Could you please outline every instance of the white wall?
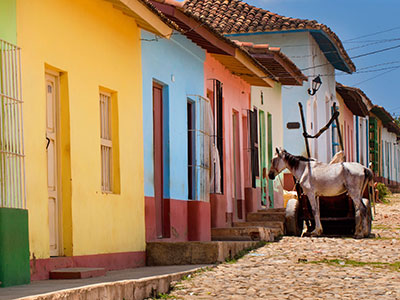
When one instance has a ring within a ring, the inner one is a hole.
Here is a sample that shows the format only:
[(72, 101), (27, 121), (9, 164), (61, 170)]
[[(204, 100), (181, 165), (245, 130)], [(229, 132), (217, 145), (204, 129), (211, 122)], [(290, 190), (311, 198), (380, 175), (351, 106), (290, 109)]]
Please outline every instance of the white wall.
[[(368, 130), (368, 115), (366, 118), (354, 116), (354, 139), (355, 143), (359, 142), (358, 143), (359, 147), (358, 151), (359, 163), (360, 163), (366, 167), (369, 167), (369, 139), (367, 131)], [(356, 160), (357, 158), (357, 145), (356, 143), (354, 146), (354, 156)], [(358, 117), (358, 131), (359, 133), (358, 138), (358, 142), (357, 140), (357, 132), (356, 128), (357, 124), (356, 120)]]
[[(395, 157), (396, 151), (395, 151), (398, 146), (395, 144), (397, 143), (395, 134), (388, 131), (387, 128), (383, 127), (382, 132), (382, 153), (384, 154), (383, 158), (383, 162), (382, 162), (384, 170), (383, 177), (392, 180), (396, 180), (398, 166), (397, 165)], [(388, 159), (388, 152), (389, 154), (389, 162)]]
[[(256, 106), (259, 110), (263, 110), (265, 114), (266, 142), (266, 158), (268, 161), (268, 123), (267, 115), (269, 112), (272, 116), (272, 139), (273, 153), (275, 153), (275, 147), (283, 147), (283, 125), (282, 102), (282, 89), (281, 84), (278, 83), (277, 82), (273, 88), (257, 87), (252, 86), (251, 93), (251, 103), (252, 107)], [(281, 180), (277, 177), (274, 181), (274, 207), (283, 207), (283, 188), (281, 184), (284, 181), (281, 174)], [(261, 91), (263, 94), (263, 104), (261, 101)], [(259, 172), (262, 172), (261, 167)]]
[[(298, 102), (302, 102), (307, 121), (307, 125), (310, 129), (315, 115), (317, 119), (317, 126), (313, 125), (313, 129), (312, 133), (316, 132), (327, 123), (331, 114), (326, 107), (331, 107), (335, 99), (335, 92), (336, 85), (333, 66), (329, 64), (326, 58), (311, 35), (307, 32), (295, 32), (293, 33), (284, 33), (266, 34), (246, 35), (230, 37), (231, 39), (252, 42), (256, 44), (268, 44), (273, 47), (280, 47), (283, 53), (287, 55), (300, 69), (306, 69), (302, 72), (309, 77), (309, 82), (304, 82), (303, 86), (286, 86), (282, 87), (283, 127), (283, 134), (284, 148), (290, 152), (297, 155), (306, 155), (306, 150), (301, 128), (288, 130), (286, 127), (286, 122), (301, 122), (298, 104)], [(317, 156), (319, 160), (327, 162), (331, 160), (331, 133), (328, 131), (319, 137), (316, 148), (313, 141), (310, 141), (313, 156)], [(308, 96), (307, 89), (311, 88), (312, 80), (319, 74), (321, 74), (322, 84), (320, 89), (314, 97)], [(310, 111), (307, 112), (307, 102), (312, 103), (317, 102), (317, 108), (314, 113), (313, 105), (309, 106)], [(319, 153), (314, 153), (317, 147)]]

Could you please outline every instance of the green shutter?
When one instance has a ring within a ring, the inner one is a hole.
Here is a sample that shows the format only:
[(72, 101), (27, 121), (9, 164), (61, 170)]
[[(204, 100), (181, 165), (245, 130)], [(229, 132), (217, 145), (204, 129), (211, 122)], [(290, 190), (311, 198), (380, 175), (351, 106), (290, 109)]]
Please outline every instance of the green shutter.
[(377, 174), (378, 174), (379, 168), (379, 153), (378, 132), (378, 126), (377, 121), (376, 119), (371, 117), (369, 121), (369, 136), (370, 160), (373, 164), (373, 171)]
[[(272, 134), (272, 116), (269, 112), (267, 115), (267, 119), (268, 125), (267, 123), (268, 129), (268, 170), (270, 167), (273, 155), (273, 151)], [(268, 180), (269, 189), (270, 207), (271, 208), (275, 207), (274, 206), (274, 195), (273, 180)]]
[(266, 130), (265, 115), (264, 111), (260, 110), (259, 113), (259, 117), (260, 139), (260, 153), (261, 175), (261, 193), (262, 197), (261, 200), (263, 205), (266, 205), (267, 201), (266, 196), (267, 198), (267, 189), (268, 185), (267, 176), (268, 169), (267, 171), (266, 150)]

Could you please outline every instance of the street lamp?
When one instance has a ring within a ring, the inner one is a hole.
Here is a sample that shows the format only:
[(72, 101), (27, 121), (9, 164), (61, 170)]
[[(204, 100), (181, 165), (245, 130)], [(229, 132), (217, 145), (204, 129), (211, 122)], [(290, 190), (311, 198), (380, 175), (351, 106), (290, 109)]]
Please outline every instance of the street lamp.
[(320, 76), (319, 74), (318, 76), (313, 79), (312, 84), (312, 89), (308, 89), (308, 91), (309, 95), (313, 96), (319, 89), (322, 83)]

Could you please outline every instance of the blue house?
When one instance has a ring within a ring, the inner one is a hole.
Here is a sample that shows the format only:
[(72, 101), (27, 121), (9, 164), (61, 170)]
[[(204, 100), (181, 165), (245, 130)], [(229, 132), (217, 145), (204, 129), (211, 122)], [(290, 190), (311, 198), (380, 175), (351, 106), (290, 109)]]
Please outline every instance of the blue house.
[[(183, 35), (176, 31), (169, 39), (160, 38), (146, 31), (142, 31), (143, 108), (144, 146), (144, 166), (145, 174), (144, 178), (146, 218), (146, 238), (148, 242), (159, 238), (170, 239), (174, 241), (186, 241), (192, 238), (188, 229), (188, 222), (194, 222), (193, 218), (188, 220), (188, 215), (201, 211), (206, 215), (198, 216), (209, 220), (209, 203), (200, 194), (197, 177), (201, 174), (196, 167), (196, 160), (200, 155), (199, 135), (197, 123), (204, 119), (204, 113), (201, 108), (206, 109), (207, 102), (202, 96), (204, 92), (204, 69), (205, 51)], [(210, 239), (210, 224), (200, 229), (193, 228), (195, 232), (201, 231), (202, 239)], [(192, 228), (201, 225), (191, 223)], [(204, 200), (202, 201), (191, 201), (189, 206), (188, 200)]]

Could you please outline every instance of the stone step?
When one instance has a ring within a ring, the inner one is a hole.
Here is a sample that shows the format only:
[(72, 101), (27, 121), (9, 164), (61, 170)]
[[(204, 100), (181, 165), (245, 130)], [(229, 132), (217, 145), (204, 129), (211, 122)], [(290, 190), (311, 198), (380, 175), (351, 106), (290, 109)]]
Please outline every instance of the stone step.
[(59, 269), (50, 271), (49, 275), (50, 279), (79, 279), (104, 276), (106, 275), (106, 270), (103, 268), (62, 268), (64, 269)]
[(264, 227), (231, 227), (227, 228), (211, 228), (211, 236), (213, 241), (265, 241), (269, 242), (270, 241), (274, 241), (273, 229)]
[(200, 242), (148, 242), (146, 247), (147, 265), (150, 266), (173, 265), (204, 264), (213, 264), (223, 262), (228, 258), (232, 258), (241, 251), (246, 249), (250, 249), (258, 247), (260, 242), (254, 241), (222, 241)]
[(277, 213), (281, 212), (284, 213), (286, 212), (286, 208), (270, 208), (266, 209), (261, 209), (257, 211), (260, 212), (273, 212)]
[(233, 223), (233, 227), (259, 227), (276, 228), (280, 229), (283, 231), (285, 227), (284, 222), (278, 221), (260, 221), (258, 222), (235, 222)]
[(248, 222), (273, 221), (285, 222), (285, 212), (271, 212), (265, 211), (267, 212), (262, 212), (248, 213), (247, 216), (247, 220)]

